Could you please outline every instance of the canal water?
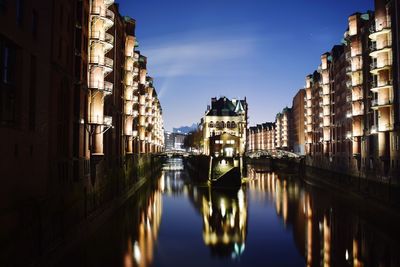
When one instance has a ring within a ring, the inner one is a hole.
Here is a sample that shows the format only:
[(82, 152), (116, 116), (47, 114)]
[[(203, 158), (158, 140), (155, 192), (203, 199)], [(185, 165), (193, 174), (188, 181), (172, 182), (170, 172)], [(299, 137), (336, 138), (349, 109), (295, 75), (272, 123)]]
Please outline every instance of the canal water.
[(335, 193), (333, 189), (306, 182), (298, 176), (271, 172), (259, 167), (248, 166), (248, 182), (238, 189), (212, 189), (205, 185), (193, 183), (184, 168), (181, 159), (172, 159), (167, 162), (161, 175), (158, 179), (147, 184), (91, 236), (70, 252), (57, 266), (250, 266), (400, 266), (400, 253), (398, 223), (385, 220), (372, 208), (367, 207), (361, 202), (341, 193)]

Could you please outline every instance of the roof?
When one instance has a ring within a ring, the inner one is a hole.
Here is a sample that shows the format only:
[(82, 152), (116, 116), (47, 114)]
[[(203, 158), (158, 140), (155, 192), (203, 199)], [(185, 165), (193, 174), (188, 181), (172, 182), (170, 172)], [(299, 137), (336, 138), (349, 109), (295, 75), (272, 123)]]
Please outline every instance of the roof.
[(216, 98), (212, 98), (211, 108), (206, 112), (206, 116), (237, 116), (241, 115), (246, 112), (245, 111), (245, 107), (247, 106), (246, 100), (239, 100), (233, 99), (231, 100), (225, 97), (221, 97), (217, 100)]

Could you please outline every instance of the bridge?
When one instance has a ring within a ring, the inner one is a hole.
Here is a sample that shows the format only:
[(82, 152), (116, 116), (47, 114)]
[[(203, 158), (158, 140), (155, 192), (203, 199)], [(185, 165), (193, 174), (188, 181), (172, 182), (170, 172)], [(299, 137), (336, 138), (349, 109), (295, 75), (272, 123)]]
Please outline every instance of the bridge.
[(193, 153), (181, 150), (167, 150), (169, 151), (164, 151), (160, 153), (159, 154), (159, 155), (169, 157), (169, 158), (174, 157), (187, 157), (191, 155), (193, 155)]
[(283, 150), (273, 149), (269, 149), (271, 150), (255, 150), (247, 151), (245, 155), (250, 158), (259, 158), (263, 157), (270, 158), (293, 158), (297, 159), (302, 157), (301, 156), (295, 153)]

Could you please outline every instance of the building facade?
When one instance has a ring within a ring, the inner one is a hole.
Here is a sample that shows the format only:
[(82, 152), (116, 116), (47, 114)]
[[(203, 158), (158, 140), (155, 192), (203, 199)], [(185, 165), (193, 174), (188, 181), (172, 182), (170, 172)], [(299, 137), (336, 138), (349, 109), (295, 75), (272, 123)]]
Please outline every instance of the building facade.
[[(1, 189), (1, 210), (6, 212), (0, 214), (1, 229), (0, 236), (5, 237), (19, 230), (21, 238), (43, 230), (39, 241), (28, 246), (47, 248), (53, 246), (70, 227), (76, 225), (105, 203), (115, 197), (116, 187), (121, 193), (132, 184), (133, 178), (128, 174), (111, 179), (117, 170), (128, 169), (128, 165), (139, 157), (162, 151), (164, 146), (162, 111), (152, 79), (148, 76), (138, 51), (135, 35), (135, 21), (120, 14), (118, 6), (113, 0), (76, 0), (44, 1), (18, 0), (0, 2), (0, 23), (8, 26), (0, 29), (1, 86), (0, 95), (0, 131), (2, 152), (7, 156), (1, 162), (2, 177), (6, 180)], [(27, 221), (32, 222), (32, 227), (28, 229), (21, 227)]]
[(334, 46), (331, 51), (321, 56), (321, 63), (317, 71), (306, 77), (304, 105), (304, 118), (296, 116), (294, 124), (298, 125), (299, 121), (304, 119), (304, 130), (305, 152), (307, 159), (307, 164), (317, 167), (391, 183), (398, 182), (399, 172), (399, 96), (399, 26), (399, 5), (398, 1), (375, 0), (375, 12), (355, 13), (348, 17), (348, 27), (341, 45)]
[(281, 150), (292, 151), (293, 149), (292, 125), (292, 109), (287, 107), (286, 107), (281, 112), (276, 115), (275, 126), (275, 148)]
[(292, 140), (293, 148), (293, 152), (300, 155), (304, 155), (305, 153), (305, 115), (304, 117), (305, 111), (305, 89), (300, 89), (297, 93), (293, 99), (292, 108), (292, 115), (293, 121), (292, 119), (293, 126), (291, 130), (292, 134), (293, 142)]
[(269, 122), (261, 124), (259, 124), (249, 128), (248, 133), (248, 147), (247, 151), (267, 150), (271, 150), (275, 149), (275, 123)]
[(233, 99), (231, 100), (225, 97), (211, 99), (211, 106), (208, 107), (202, 120), (203, 139), (204, 143), (203, 149), (203, 153), (207, 155), (211, 155), (211, 151), (215, 151), (210, 147), (214, 145), (209, 138), (221, 135), (225, 133), (235, 137), (239, 137), (239, 142), (236, 142), (233, 137), (232, 141), (236, 143), (235, 144), (233, 152), (229, 150), (228, 152), (223, 151), (217, 153), (220, 155), (227, 154), (235, 156), (244, 154), (246, 148), (247, 122), (247, 108), (248, 110), (246, 99), (242, 100)]

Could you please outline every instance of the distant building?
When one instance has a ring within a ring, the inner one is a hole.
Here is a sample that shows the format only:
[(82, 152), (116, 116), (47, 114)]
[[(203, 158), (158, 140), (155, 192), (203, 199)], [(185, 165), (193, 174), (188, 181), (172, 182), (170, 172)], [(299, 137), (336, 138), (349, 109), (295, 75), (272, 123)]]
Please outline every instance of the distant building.
[(173, 150), (174, 146), (174, 135), (173, 133), (169, 131), (165, 131), (164, 134), (165, 146), (165, 150)]
[[(225, 97), (211, 99), (211, 106), (208, 107), (202, 120), (202, 124), (204, 144), (204, 154), (209, 155), (213, 152), (215, 156), (229, 156), (242, 155), (245, 151), (246, 146), (247, 112), (248, 107), (247, 104), (246, 99), (242, 100), (233, 99), (231, 100)], [(215, 145), (221, 148), (218, 152), (215, 148)], [(230, 139), (226, 137), (231, 136), (233, 137)]]
[(305, 89), (300, 89), (293, 99), (292, 107), (293, 121), (292, 138), (293, 136), (293, 152), (299, 154), (304, 155), (305, 153), (305, 133), (304, 110)]
[(262, 150), (268, 150), (275, 149), (275, 123), (271, 122), (266, 122), (268, 123), (259, 124), (255, 126), (249, 128), (248, 135), (248, 146), (247, 150), (249, 151)]
[(180, 133), (166, 131), (164, 134), (165, 143), (165, 147), (167, 151), (170, 150), (185, 150), (184, 143), (184, 142), (187, 135), (188, 134)]
[(293, 142), (293, 140), (291, 132), (292, 126), (292, 109), (287, 107), (285, 108), (284, 108), (282, 112), (277, 114), (276, 116), (275, 125), (275, 145), (276, 149), (291, 151), (293, 150), (292, 140)]

